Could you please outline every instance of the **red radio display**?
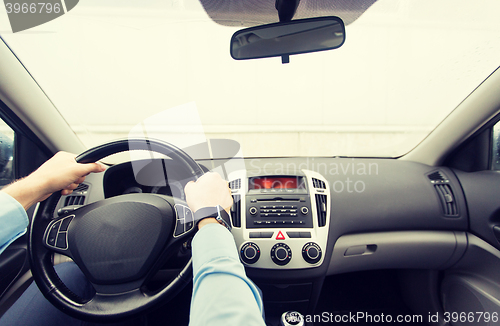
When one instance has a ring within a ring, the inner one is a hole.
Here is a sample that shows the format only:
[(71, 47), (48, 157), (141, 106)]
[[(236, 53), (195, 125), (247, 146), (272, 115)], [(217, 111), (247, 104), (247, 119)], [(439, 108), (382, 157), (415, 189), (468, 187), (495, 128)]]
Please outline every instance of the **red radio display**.
[(255, 177), (250, 179), (249, 189), (293, 189), (304, 188), (302, 181), (302, 177)]

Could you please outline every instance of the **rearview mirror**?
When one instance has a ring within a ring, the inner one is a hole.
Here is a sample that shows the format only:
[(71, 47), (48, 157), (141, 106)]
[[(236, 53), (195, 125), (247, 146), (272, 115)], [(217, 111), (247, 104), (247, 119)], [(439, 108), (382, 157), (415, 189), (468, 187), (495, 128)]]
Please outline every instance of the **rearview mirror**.
[(258, 26), (240, 30), (233, 34), (230, 47), (231, 55), (234, 59), (240, 60), (282, 56), (283, 63), (287, 63), (289, 55), (321, 51), (335, 49), (341, 46), (345, 40), (345, 29), (343, 21), (339, 17), (329, 16), (327, 17), (321, 17), (297, 20), (281, 23), (276, 23)]

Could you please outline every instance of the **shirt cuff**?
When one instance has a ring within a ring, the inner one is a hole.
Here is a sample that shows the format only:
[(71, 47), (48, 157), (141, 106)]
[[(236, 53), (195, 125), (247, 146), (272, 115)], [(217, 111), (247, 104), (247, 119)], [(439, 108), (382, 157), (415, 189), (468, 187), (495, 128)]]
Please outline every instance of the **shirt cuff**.
[(202, 227), (197, 233), (193, 239), (192, 249), (193, 248), (192, 256), (193, 268), (193, 273), (196, 274), (200, 267), (206, 263), (221, 257), (228, 257), (239, 261), (238, 253), (233, 236), (229, 230), (223, 226), (217, 223), (211, 223)]
[(8, 194), (4, 192), (0, 191), (0, 205), (1, 209), (0, 214), (0, 254), (15, 240), (26, 233), (26, 228), (29, 224), (29, 220), (25, 210), (20, 203)]

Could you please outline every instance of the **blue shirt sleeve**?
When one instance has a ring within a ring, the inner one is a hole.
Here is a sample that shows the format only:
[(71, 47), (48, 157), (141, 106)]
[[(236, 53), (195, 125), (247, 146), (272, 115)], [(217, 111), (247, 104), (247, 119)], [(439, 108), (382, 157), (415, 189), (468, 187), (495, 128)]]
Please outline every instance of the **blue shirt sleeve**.
[(26, 228), (29, 222), (26, 212), (19, 202), (4, 192), (0, 191), (0, 254), (14, 241), (21, 236), (26, 233)]
[(204, 226), (195, 236), (192, 243), (193, 281), (193, 291), (190, 315), (190, 326), (201, 325), (265, 325), (263, 317), (263, 304), (260, 291), (246, 275), (244, 267), (239, 258), (237, 249), (232, 234), (223, 226), (214, 223)]

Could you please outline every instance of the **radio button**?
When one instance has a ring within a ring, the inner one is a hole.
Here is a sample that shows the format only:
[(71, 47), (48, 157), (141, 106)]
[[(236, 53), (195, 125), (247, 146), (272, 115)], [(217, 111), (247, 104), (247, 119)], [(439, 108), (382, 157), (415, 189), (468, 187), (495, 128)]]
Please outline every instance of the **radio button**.
[(300, 238), (300, 232), (287, 232), (288, 237), (291, 238)]
[(253, 207), (250, 207), (249, 211), (251, 215), (253, 215), (257, 214), (257, 210), (258, 211), (256, 207), (252, 206)]
[(309, 211), (309, 210), (306, 206), (302, 206), (300, 210), (303, 215), (307, 215)]
[(261, 232), (260, 235), (261, 233), (261, 238), (272, 238), (273, 234), (275, 233), (273, 232)]

